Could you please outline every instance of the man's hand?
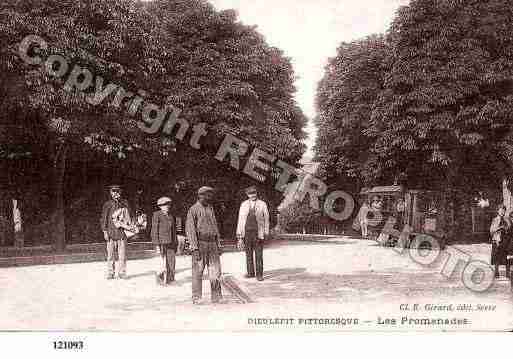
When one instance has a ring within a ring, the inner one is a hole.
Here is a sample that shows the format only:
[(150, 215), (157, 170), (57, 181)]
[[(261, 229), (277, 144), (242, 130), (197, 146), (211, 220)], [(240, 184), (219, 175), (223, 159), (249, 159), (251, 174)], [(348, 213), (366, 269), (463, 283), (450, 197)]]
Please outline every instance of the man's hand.
[(109, 241), (109, 237), (107, 231), (105, 231), (103, 232), (104, 238), (105, 241)]
[(244, 243), (242, 238), (239, 238), (237, 242), (237, 248), (239, 251), (243, 251), (244, 249)]
[(267, 234), (264, 234), (263, 238), (258, 238), (258, 242), (263, 245), (264, 244), (268, 241), (269, 237)]

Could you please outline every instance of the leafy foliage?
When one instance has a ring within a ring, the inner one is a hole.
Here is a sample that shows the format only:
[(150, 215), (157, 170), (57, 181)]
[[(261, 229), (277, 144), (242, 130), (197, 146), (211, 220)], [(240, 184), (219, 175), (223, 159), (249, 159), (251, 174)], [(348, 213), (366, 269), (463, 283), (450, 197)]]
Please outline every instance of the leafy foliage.
[(331, 59), (326, 67), (326, 73), (319, 85), (316, 99), (319, 115), (317, 122), (319, 131), (316, 152), (317, 159), (321, 164), (321, 174), (326, 175), (330, 183), (335, 181), (342, 182), (352, 181), (361, 183), (360, 179), (365, 177), (365, 169), (369, 167), (374, 159), (369, 150), (373, 143), (373, 138), (365, 135), (364, 131), (368, 129), (374, 104), (380, 91), (382, 90), (387, 67), (387, 55), (390, 50), (382, 35), (374, 35), (361, 40), (348, 43), (343, 43), (339, 46), (336, 57)]
[[(105, 78), (104, 85), (111, 81), (133, 92), (143, 88), (148, 93), (147, 100), (183, 108), (182, 116), (191, 123), (206, 122), (221, 135), (228, 129), (244, 137), (249, 137), (277, 151), (279, 155), (295, 160), (301, 157), (304, 147), (301, 141), (304, 137), (303, 129), (306, 119), (293, 99), (294, 77), (290, 62), (279, 49), (268, 46), (257, 31), (236, 21), (236, 14), (232, 11), (217, 12), (206, 1), (156, 1), (147, 3), (119, 0), (100, 1), (90, 0), (78, 3), (70, 1), (10, 1), (3, 2), (1, 10), (2, 22), (0, 36), (2, 48), (1, 67), (9, 77), (4, 79), (2, 88), (12, 94), (4, 99), (14, 99), (21, 109), (27, 104), (46, 121), (55, 118), (64, 118), (72, 122), (70, 132), (90, 141), (91, 136), (104, 139), (104, 151), (111, 152), (120, 139), (128, 147), (136, 143), (142, 146), (153, 141), (140, 135), (136, 125), (136, 120), (120, 113), (120, 109), (108, 105), (112, 98), (95, 107), (88, 105), (79, 93), (70, 94), (63, 90), (63, 79), (57, 80), (21, 62), (16, 55), (18, 42), (27, 34), (37, 34), (49, 42), (49, 49), (42, 55), (61, 54), (71, 64), (78, 64)], [(17, 84), (15, 92), (9, 88), (14, 80)]]
[[(498, 186), (499, 179), (511, 170), (510, 136), (513, 117), (513, 15), (510, 2), (503, 0), (478, 1), (414, 0), (399, 10), (386, 38), (387, 55), (375, 86), (384, 86), (376, 92), (375, 87), (367, 91), (370, 99), (358, 99), (358, 90), (365, 91), (365, 72), (361, 70), (359, 57), (348, 61), (344, 52), (336, 56), (346, 69), (355, 68), (353, 78), (362, 79), (363, 86), (357, 86), (349, 100), (342, 97), (329, 104), (324, 88), (345, 88), (348, 80), (341, 74), (330, 77), (330, 66), (318, 96), (321, 113), (322, 126), (347, 130), (346, 124), (356, 117), (352, 114), (364, 106), (367, 111), (360, 111), (358, 130), (351, 139), (353, 143), (364, 144), (359, 150), (366, 153), (354, 163), (348, 160), (356, 157), (349, 152), (341, 150), (344, 136), (338, 135), (341, 140), (331, 141), (324, 135), (320, 136), (318, 147), (322, 148), (322, 143), (328, 143), (327, 148), (319, 152), (326, 168), (334, 167), (332, 177), (348, 171), (351, 176), (353, 167), (369, 182), (389, 183), (394, 179), (402, 180), (411, 187), (441, 188), (454, 187), (470, 192), (489, 186)], [(340, 114), (338, 110), (349, 108)], [(330, 95), (336, 99), (333, 90)]]
[[(186, 137), (183, 144), (161, 135), (147, 136), (137, 127), (140, 114), (129, 116), (127, 111), (132, 99), (125, 100), (120, 106), (113, 106), (114, 92), (99, 105), (93, 107), (83, 98), (94, 91), (94, 85), (83, 93), (63, 90), (67, 75), (56, 79), (23, 62), (17, 55), (19, 43), (26, 35), (37, 35), (48, 41), (48, 49), (41, 52), (41, 57), (58, 54), (64, 57), (72, 67), (78, 65), (103, 78), (103, 85), (113, 83), (134, 94), (143, 89), (145, 101), (161, 105), (180, 107), (183, 117), (192, 125), (201, 122), (207, 123), (210, 136), (205, 141), (205, 149), (215, 149), (224, 133), (232, 132), (292, 163), (300, 159), (305, 149), (303, 129), (306, 119), (294, 100), (294, 73), (290, 62), (279, 49), (269, 46), (255, 28), (240, 24), (234, 11), (217, 11), (205, 0), (158, 0), (147, 2), (132, 0), (40, 0), (5, 0), (0, 5), (0, 153), (11, 159), (28, 155), (42, 170), (51, 165), (53, 182), (59, 187), (66, 173), (65, 164), (70, 161), (99, 159), (96, 153), (102, 153), (98, 163), (138, 174), (138, 180), (169, 183), (170, 179), (187, 181), (193, 174), (206, 179), (219, 175), (221, 183), (233, 184), (233, 177), (242, 175), (223, 172), (210, 153), (192, 150)], [(16, 178), (8, 180), (16, 188)], [(66, 153), (71, 153), (72, 159), (66, 159)]]

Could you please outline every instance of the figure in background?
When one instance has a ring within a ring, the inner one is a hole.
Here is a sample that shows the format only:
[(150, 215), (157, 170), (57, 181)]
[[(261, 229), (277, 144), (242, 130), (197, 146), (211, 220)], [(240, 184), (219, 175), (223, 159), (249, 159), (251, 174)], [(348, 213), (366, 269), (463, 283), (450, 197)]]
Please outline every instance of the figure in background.
[(361, 234), (363, 238), (367, 238), (368, 236), (368, 226), (367, 215), (370, 209), (367, 198), (363, 204), (358, 215), (359, 220), (360, 222)]
[(366, 218), (367, 229), (370, 233), (367, 234), (374, 239), (378, 237), (379, 227), (383, 222), (384, 218), (382, 213), (383, 203), (382, 199), (378, 196), (373, 196), (370, 207), (366, 214), (365, 218)]
[(107, 279), (114, 279), (116, 266), (115, 261), (115, 254), (118, 253), (118, 262), (117, 269), (119, 279), (126, 279), (126, 254), (127, 236), (123, 224), (130, 225), (130, 209), (127, 201), (121, 198), (122, 190), (119, 185), (110, 185), (109, 190), (111, 198), (103, 206), (100, 222), (104, 238), (106, 242), (107, 256)]
[(499, 265), (507, 265), (506, 275), (509, 279), (510, 274), (509, 271), (509, 266), (507, 262), (507, 254), (510, 242), (510, 237), (507, 233), (511, 231), (511, 223), (509, 219), (505, 217), (506, 211), (506, 207), (503, 205), (499, 205), (497, 211), (497, 216), (492, 221), (490, 228), (492, 246), (491, 255), (491, 264), (495, 266), (495, 278), (499, 278)]
[(401, 231), (402, 231), (404, 226), (405, 220), (405, 211), (406, 207), (405, 202), (403, 198), (398, 198), (396, 204), (395, 210), (396, 222), (396, 228), (397, 228)]
[(512, 285), (511, 288), (513, 291), (513, 277), (511, 271), (511, 261), (513, 261), (513, 212), (510, 212), (508, 218), (509, 227), (507, 231), (506, 235), (508, 239), (508, 245), (506, 248), (505, 260), (506, 270), (506, 277), (509, 277)]
[(199, 304), (202, 294), (202, 278), (205, 267), (207, 265), (211, 287), (211, 299), (213, 303), (218, 303), (222, 299), (221, 282), (221, 265), (220, 261), (221, 251), (220, 235), (212, 203), (214, 190), (210, 187), (201, 187), (198, 191), (198, 200), (188, 211), (186, 222), (186, 233), (192, 254), (192, 298), (193, 304)]
[(367, 213), (369, 212), (370, 208), (369, 204), (368, 199), (365, 199), (353, 221), (352, 228), (356, 231), (362, 232), (361, 233), (362, 238), (367, 238), (368, 236), (368, 230)]
[(134, 203), (135, 213), (135, 223), (138, 228), (138, 233), (134, 236), (133, 240), (139, 242), (145, 242), (149, 240), (149, 236), (147, 230), (148, 214), (152, 212), (148, 209), (144, 199), (144, 193), (143, 189), (139, 188), (136, 192)]
[(170, 285), (175, 279), (175, 258), (178, 245), (176, 229), (176, 224), (175, 217), (170, 213), (171, 199), (167, 197), (158, 198), (157, 205), (161, 210), (154, 212), (152, 220), (151, 235), (152, 242), (157, 246), (161, 260), (161, 269), (159, 273), (157, 273), (156, 280), (158, 285)]
[(246, 254), (246, 267), (247, 271), (246, 278), (251, 278), (255, 277), (255, 272), (258, 281), (263, 281), (263, 252), (264, 242), (268, 240), (269, 234), (269, 214), (267, 204), (258, 198), (258, 194), (255, 186), (251, 186), (246, 189), (246, 193), (248, 197), (241, 205), (239, 211), (237, 229), (238, 247), (241, 251), (244, 247)]

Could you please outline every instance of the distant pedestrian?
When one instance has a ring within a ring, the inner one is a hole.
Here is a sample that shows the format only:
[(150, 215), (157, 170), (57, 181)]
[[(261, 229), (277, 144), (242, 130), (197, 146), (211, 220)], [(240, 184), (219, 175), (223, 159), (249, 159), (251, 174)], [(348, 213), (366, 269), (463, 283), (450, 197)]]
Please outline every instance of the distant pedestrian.
[(251, 186), (246, 189), (247, 200), (241, 203), (239, 212), (237, 228), (238, 247), (241, 249), (244, 248), (246, 255), (246, 278), (252, 278), (256, 276), (258, 281), (263, 281), (263, 252), (264, 242), (268, 240), (269, 234), (269, 214), (267, 204), (258, 198), (257, 190), (255, 186)]
[(382, 199), (378, 196), (373, 196), (370, 207), (366, 214), (366, 222), (368, 227), (372, 227), (375, 230), (377, 226), (378, 226), (382, 223), (384, 218), (383, 219), (382, 211), (383, 203)]
[(360, 224), (361, 234), (363, 238), (367, 238), (368, 236), (368, 224), (367, 215), (370, 210), (370, 208), (367, 200), (365, 200), (358, 214), (358, 219)]
[(212, 203), (214, 190), (210, 187), (201, 187), (198, 191), (198, 200), (188, 211), (186, 222), (186, 232), (189, 242), (192, 255), (192, 298), (193, 304), (198, 304), (202, 296), (202, 278), (205, 267), (207, 265), (211, 287), (211, 299), (213, 303), (218, 303), (222, 298), (221, 283), (221, 265), (220, 260), (221, 250), (220, 235)]
[(506, 230), (506, 235), (508, 239), (508, 245), (506, 249), (505, 257), (506, 271), (506, 277), (510, 277), (512, 285), (512, 291), (513, 289), (513, 276), (511, 272), (511, 263), (513, 260), (513, 212), (509, 212), (509, 227), (507, 231)]
[(122, 223), (130, 223), (130, 209), (127, 201), (121, 198), (122, 190), (119, 185), (111, 185), (109, 188), (111, 199), (105, 202), (103, 206), (101, 218), (101, 227), (106, 244), (107, 252), (107, 279), (113, 279), (115, 275), (115, 254), (117, 251), (118, 257), (118, 277), (121, 279), (126, 279), (126, 255), (127, 235), (125, 232), (126, 229), (119, 225)]
[(161, 210), (154, 212), (152, 221), (151, 234), (152, 243), (157, 246), (161, 260), (161, 269), (156, 278), (158, 284), (163, 285), (171, 284), (175, 279), (175, 259), (178, 243), (176, 229), (176, 222), (174, 217), (170, 212), (171, 199), (167, 197), (158, 198), (157, 205)]
[(491, 264), (495, 266), (495, 277), (499, 278), (499, 265), (507, 265), (506, 274), (508, 278), (510, 275), (507, 261), (507, 257), (510, 239), (508, 234), (511, 230), (511, 221), (505, 216), (506, 212), (506, 207), (503, 205), (499, 205), (497, 211), (497, 216), (493, 220), (490, 227), (491, 240), (492, 244), (491, 257)]
[(140, 188), (136, 191), (134, 203), (135, 213), (135, 223), (138, 228), (138, 233), (131, 240), (138, 242), (145, 242), (149, 241), (149, 234), (147, 230), (148, 213), (151, 213), (151, 210), (148, 210), (145, 200), (144, 196), (144, 192), (142, 188)]

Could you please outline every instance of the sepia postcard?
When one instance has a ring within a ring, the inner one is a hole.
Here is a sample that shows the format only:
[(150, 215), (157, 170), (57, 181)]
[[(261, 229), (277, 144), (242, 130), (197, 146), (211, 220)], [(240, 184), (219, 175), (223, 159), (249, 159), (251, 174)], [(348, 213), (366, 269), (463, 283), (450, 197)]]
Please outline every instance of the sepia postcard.
[[(86, 0), (75, 1), (1, 0), (0, 5), (0, 335), (13, 332), (124, 333), (225, 333), (488, 332), (513, 332), (513, 12), (511, 0), (462, 1), (458, 0)], [(54, 351), (78, 351), (85, 347), (79, 335), (52, 340)]]

